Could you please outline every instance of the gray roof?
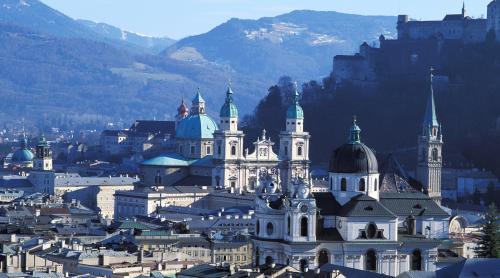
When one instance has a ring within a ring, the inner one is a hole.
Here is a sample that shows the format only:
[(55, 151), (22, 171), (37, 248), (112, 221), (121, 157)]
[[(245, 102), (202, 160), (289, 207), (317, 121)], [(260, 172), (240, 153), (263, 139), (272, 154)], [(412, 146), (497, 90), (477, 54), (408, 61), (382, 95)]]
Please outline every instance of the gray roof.
[(380, 192), (380, 203), (389, 210), (396, 215), (405, 217), (410, 215), (419, 216), (431, 216), (446, 217), (450, 215), (444, 210), (429, 197), (421, 192), (404, 192), (400, 193), (386, 192)]
[(341, 205), (337, 202), (334, 196), (329, 192), (316, 192), (312, 193), (314, 198), (316, 202), (317, 208), (319, 208), (321, 214), (324, 215), (334, 215), (341, 209)]
[(347, 217), (379, 217), (396, 218), (397, 216), (375, 199), (368, 196), (364, 194), (359, 195), (354, 197), (341, 208), (337, 215)]
[(375, 278), (386, 278), (393, 277), (388, 275), (380, 274), (375, 272), (356, 269), (338, 265), (330, 264), (326, 264), (320, 267), (321, 274), (322, 273), (330, 273), (337, 270), (345, 276), (343, 277), (354, 277)]
[(55, 183), (55, 187), (62, 186), (82, 186), (103, 185), (131, 185), (139, 180), (133, 177), (83, 177), (78, 174), (56, 174)]

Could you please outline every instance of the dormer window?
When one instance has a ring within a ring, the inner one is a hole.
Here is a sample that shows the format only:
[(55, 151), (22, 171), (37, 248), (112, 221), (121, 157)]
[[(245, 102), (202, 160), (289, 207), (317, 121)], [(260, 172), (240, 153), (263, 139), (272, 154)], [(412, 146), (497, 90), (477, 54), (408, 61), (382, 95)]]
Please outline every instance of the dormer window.
[(359, 182), (359, 186), (358, 191), (365, 192), (366, 190), (366, 183), (364, 178), (361, 178)]

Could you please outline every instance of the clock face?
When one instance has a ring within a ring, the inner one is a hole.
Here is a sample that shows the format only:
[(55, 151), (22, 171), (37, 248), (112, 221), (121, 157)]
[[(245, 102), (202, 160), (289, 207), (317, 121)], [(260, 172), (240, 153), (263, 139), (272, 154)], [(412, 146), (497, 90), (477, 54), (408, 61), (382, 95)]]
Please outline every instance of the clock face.
[(302, 205), (300, 208), (301, 212), (306, 213), (308, 210), (308, 206), (306, 205)]
[(338, 222), (338, 226), (337, 224), (338, 228), (340, 228), (341, 230), (342, 226), (342, 222), (340, 219)]

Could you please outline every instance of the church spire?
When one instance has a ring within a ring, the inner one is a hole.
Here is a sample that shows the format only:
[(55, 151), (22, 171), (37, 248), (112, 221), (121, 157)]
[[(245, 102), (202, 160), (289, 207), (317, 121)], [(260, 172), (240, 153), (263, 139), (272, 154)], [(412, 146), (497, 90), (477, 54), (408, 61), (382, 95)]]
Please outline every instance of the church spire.
[(435, 104), (434, 100), (433, 85), (433, 69), (431, 66), (430, 73), (430, 81), (429, 79), (430, 87), (430, 94), (427, 103), (426, 110), (424, 118), (423, 125), (424, 132), (431, 129), (433, 127), (438, 127), (439, 125), (438, 121), (437, 120)]
[(462, 16), (465, 17), (466, 13), (465, 5), (465, 1), (463, 1), (462, 12)]

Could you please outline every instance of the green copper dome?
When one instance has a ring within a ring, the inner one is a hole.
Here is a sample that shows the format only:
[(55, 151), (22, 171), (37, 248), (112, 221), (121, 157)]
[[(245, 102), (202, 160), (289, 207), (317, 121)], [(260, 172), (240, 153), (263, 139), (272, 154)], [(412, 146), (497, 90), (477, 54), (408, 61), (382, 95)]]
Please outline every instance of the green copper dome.
[(180, 121), (177, 127), (176, 134), (176, 138), (191, 139), (209, 139), (213, 138), (213, 134), (218, 128), (217, 124), (212, 118), (205, 114), (192, 114)]
[(220, 117), (223, 118), (237, 118), (238, 116), (238, 111), (236, 106), (233, 101), (233, 96), (232, 98), (233, 92), (230, 86), (228, 89), (226, 93), (226, 97), (225, 102), (221, 108), (220, 113)]
[(25, 135), (23, 134), (20, 139), (20, 148), (13, 153), (12, 160), (13, 162), (24, 163), (28, 163), (33, 161), (34, 155), (27, 147), (27, 139)]
[(295, 83), (295, 91), (293, 96), (293, 100), (292, 104), (288, 107), (287, 112), (287, 119), (304, 119), (304, 113), (302, 108), (299, 104), (298, 100), (299, 96), (299, 94), (296, 87), (297, 86)]

